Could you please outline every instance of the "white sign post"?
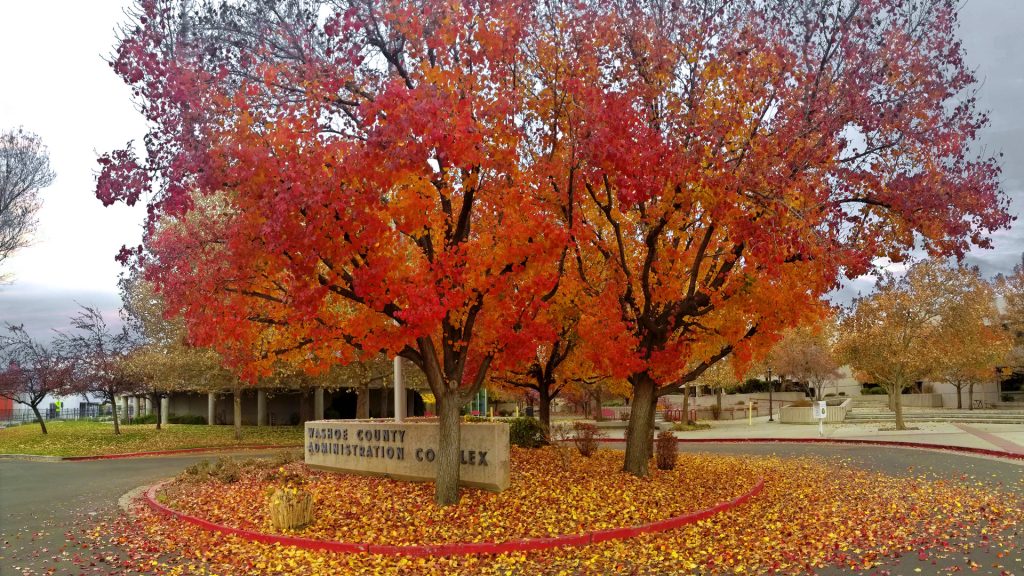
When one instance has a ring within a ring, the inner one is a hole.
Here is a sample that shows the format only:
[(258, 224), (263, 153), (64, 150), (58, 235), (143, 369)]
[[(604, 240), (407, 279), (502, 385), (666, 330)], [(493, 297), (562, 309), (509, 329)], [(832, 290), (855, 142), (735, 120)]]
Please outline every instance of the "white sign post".
[(818, 419), (819, 423), (819, 437), (824, 435), (823, 427), (823, 423), (827, 416), (827, 407), (825, 401), (817, 401), (814, 407), (814, 416)]

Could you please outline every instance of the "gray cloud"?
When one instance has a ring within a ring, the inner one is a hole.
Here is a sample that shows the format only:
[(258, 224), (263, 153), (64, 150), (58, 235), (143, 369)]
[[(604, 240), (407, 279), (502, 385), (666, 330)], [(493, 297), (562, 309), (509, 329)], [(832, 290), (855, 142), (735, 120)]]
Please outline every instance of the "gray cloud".
[(71, 329), (70, 320), (80, 309), (79, 304), (97, 307), (102, 313), (109, 326), (115, 328), (120, 326), (119, 310), (121, 306), (120, 296), (116, 293), (97, 290), (85, 290), (26, 284), (0, 285), (0, 326), (7, 324), (24, 324), (27, 332), (38, 340), (48, 341), (54, 336), (56, 330), (67, 331)]

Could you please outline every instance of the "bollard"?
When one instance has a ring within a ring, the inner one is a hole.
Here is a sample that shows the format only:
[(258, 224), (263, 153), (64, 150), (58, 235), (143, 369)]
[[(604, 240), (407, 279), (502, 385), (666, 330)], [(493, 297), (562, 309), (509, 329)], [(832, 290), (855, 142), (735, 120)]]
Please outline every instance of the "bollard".
[(752, 413), (753, 405), (752, 401), (748, 400), (748, 426), (752, 426)]

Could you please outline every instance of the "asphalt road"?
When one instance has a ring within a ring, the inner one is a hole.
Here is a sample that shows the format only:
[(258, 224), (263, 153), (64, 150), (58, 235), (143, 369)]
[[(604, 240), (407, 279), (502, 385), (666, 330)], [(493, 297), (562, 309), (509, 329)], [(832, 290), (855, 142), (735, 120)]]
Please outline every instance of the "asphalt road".
[[(120, 512), (116, 502), (125, 492), (175, 475), (190, 464), (222, 455), (181, 456), (78, 462), (0, 461), (0, 575), (25, 576), (40, 574), (117, 574), (116, 568), (106, 562), (103, 550), (80, 550), (76, 540), (83, 530), (107, 521)], [(786, 456), (819, 455), (839, 457), (852, 465), (898, 476), (914, 476), (924, 473), (959, 479), (966, 477), (1005, 490), (1024, 492), (1024, 467), (1021, 463), (933, 451), (862, 446), (783, 444), (681, 444), (680, 451)], [(979, 568), (963, 570), (974, 574), (1012, 574), (1024, 576), (1024, 567), (1014, 558), (999, 558), (979, 541), (968, 557), (929, 558), (923, 562), (911, 554), (874, 573), (898, 575), (945, 574), (955, 566), (963, 568), (973, 561)], [(850, 573), (842, 570), (821, 570), (818, 574), (835, 575)]]

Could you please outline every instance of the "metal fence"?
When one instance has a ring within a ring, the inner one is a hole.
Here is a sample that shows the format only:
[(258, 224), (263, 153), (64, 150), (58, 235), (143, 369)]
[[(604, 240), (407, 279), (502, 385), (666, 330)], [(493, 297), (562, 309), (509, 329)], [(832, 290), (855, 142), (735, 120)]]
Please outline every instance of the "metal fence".
[[(64, 420), (81, 420), (105, 418), (112, 418), (112, 411), (109, 404), (102, 405), (89, 405), (78, 408), (65, 408), (58, 411), (52, 407), (41, 407), (39, 412), (45, 421)], [(10, 425), (27, 423), (36, 421), (36, 416), (31, 408), (15, 408), (11, 409), (0, 409), (0, 424)], [(118, 406), (118, 415), (121, 420), (130, 420), (138, 416), (130, 405), (127, 416), (123, 406)]]

